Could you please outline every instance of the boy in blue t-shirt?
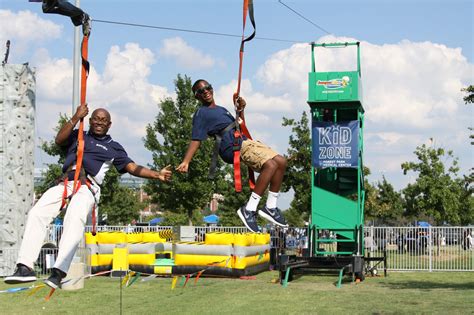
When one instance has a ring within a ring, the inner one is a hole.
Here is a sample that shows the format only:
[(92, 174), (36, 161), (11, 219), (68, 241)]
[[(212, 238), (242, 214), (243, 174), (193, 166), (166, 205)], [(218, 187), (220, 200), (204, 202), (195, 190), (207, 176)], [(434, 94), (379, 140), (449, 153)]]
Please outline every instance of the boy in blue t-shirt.
[[(257, 221), (257, 208), (262, 195), (269, 185), (269, 193), (266, 204), (258, 213), (271, 222), (280, 226), (288, 226), (280, 210), (276, 205), (287, 164), (286, 159), (261, 142), (248, 139), (244, 136), (239, 140), (241, 161), (255, 171), (260, 173), (253, 191), (247, 204), (241, 207), (237, 212), (240, 218), (248, 229), (254, 232), (259, 232)], [(233, 164), (233, 151), (235, 123), (234, 117), (223, 107), (216, 105), (213, 96), (213, 88), (207, 81), (200, 79), (193, 84), (192, 90), (195, 96), (202, 104), (196, 111), (193, 118), (192, 138), (182, 163), (175, 170), (184, 173), (188, 171), (190, 161), (198, 149), (201, 142), (209, 136), (215, 136), (220, 139), (219, 154), (223, 160), (229, 164)], [(243, 119), (243, 110), (246, 104), (245, 100), (239, 97), (237, 101), (239, 117)]]

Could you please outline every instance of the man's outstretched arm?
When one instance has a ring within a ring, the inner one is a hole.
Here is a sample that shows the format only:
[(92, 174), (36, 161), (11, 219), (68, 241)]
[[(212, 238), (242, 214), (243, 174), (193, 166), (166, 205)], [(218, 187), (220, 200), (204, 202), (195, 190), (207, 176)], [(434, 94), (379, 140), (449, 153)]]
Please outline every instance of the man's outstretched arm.
[(155, 171), (143, 166), (139, 165), (135, 163), (131, 162), (132, 163), (128, 163), (125, 167), (125, 170), (130, 174), (138, 177), (152, 179), (158, 179), (162, 181), (169, 181), (171, 178), (172, 172), (170, 168), (172, 167), (169, 165), (159, 171)]

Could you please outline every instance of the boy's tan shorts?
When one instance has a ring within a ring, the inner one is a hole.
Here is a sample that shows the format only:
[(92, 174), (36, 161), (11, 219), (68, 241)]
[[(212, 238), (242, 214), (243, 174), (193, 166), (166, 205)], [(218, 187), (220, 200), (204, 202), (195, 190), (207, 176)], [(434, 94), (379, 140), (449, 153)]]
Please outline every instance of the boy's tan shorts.
[(260, 172), (261, 169), (264, 163), (278, 155), (275, 151), (266, 145), (258, 141), (247, 139), (242, 142), (241, 150), (240, 153), (242, 162), (256, 172)]

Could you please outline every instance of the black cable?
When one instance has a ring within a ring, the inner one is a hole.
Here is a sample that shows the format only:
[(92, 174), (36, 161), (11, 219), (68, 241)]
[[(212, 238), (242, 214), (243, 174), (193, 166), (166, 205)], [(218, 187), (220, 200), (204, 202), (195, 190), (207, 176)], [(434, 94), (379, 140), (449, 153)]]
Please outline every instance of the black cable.
[(120, 268), (120, 303), (119, 301), (120, 307), (120, 315), (122, 315), (123, 304), (122, 295), (122, 291), (123, 287), (122, 282), (122, 268)]
[[(213, 32), (204, 31), (187, 29), (175, 28), (159, 26), (131, 23), (115, 21), (102, 20), (98, 19), (93, 19), (93, 22), (97, 22), (101, 23), (121, 25), (127, 26), (148, 28), (173, 31), (193, 33), (203, 34), (210, 35), (218, 36), (235, 37), (240, 38), (243, 36), (233, 34)], [(262, 37), (255, 37), (255, 39), (265, 40), (270, 41), (287, 42), (292, 43), (302, 43), (305, 41), (298, 41), (294, 40), (282, 39)]]
[(6, 50), (5, 54), (4, 59), (2, 62), (2, 66), (3, 66), (8, 63), (8, 60), (10, 48), (10, 40), (7, 40), (6, 43)]
[(310, 20), (284, 3), (280, 0), (279, 1), (279, 3), (286, 7), (293, 12), (311, 24), (329, 35), (332, 34), (320, 26)]

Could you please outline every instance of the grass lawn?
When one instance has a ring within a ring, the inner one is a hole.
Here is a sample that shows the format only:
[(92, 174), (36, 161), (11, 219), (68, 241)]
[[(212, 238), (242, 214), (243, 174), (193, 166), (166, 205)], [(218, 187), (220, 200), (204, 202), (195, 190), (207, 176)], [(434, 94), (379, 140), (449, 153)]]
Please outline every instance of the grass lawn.
[[(392, 272), (386, 277), (368, 277), (364, 282), (356, 283), (344, 282), (342, 288), (336, 288), (337, 275), (308, 275), (298, 276), (285, 288), (271, 281), (278, 276), (277, 272), (266, 272), (256, 276), (256, 280), (202, 278), (195, 284), (192, 278), (184, 289), (180, 283), (171, 291), (171, 278), (158, 278), (145, 282), (137, 281), (130, 286), (120, 290), (120, 280), (107, 277), (97, 277), (85, 280), (85, 289), (74, 291), (57, 290), (48, 302), (44, 299), (50, 289), (43, 288), (31, 296), (27, 296), (31, 291), (0, 294), (1, 314), (120, 314), (121, 309), (123, 314), (301, 314), (404, 314), (408, 313), (425, 314), (474, 314), (474, 272), (449, 272), (437, 273), (418, 272), (402, 273)], [(0, 290), (11, 288), (0, 281)]]

